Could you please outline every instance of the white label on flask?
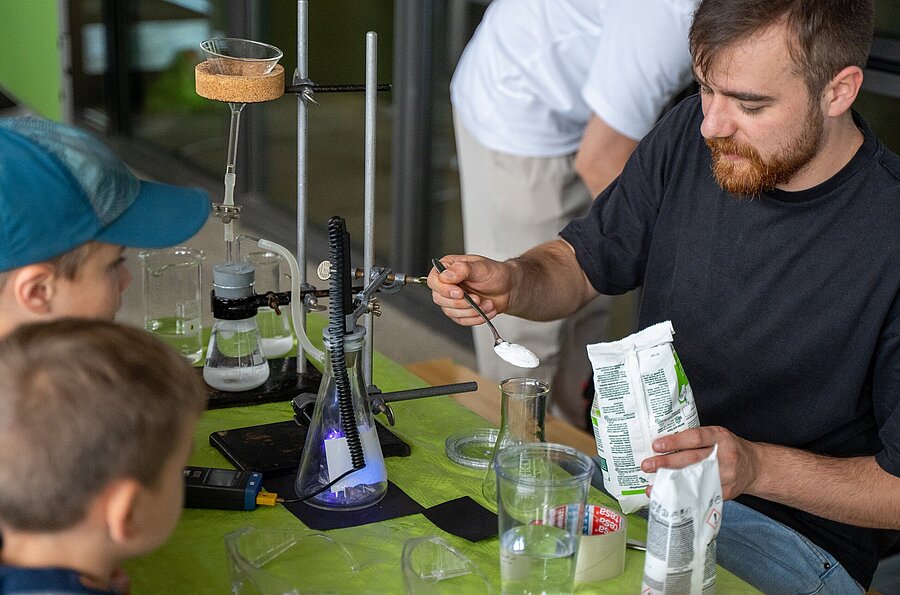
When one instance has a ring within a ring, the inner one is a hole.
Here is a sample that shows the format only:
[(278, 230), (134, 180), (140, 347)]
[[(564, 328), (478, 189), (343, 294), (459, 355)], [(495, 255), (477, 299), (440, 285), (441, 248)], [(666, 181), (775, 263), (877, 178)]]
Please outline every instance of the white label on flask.
[[(352, 468), (352, 464), (346, 437), (325, 439), (325, 450), (329, 481), (330, 482)], [(330, 488), (332, 493), (337, 493), (343, 490), (347, 483), (347, 478), (336, 483)]]
[[(365, 457), (365, 467), (349, 475), (332, 486), (331, 493), (337, 493), (349, 486), (374, 484), (386, 480), (386, 467), (384, 462), (380, 444), (375, 427), (371, 426), (367, 429), (359, 428), (360, 441)], [(352, 463), (346, 437), (325, 440), (326, 462), (329, 474), (329, 482), (352, 468)]]

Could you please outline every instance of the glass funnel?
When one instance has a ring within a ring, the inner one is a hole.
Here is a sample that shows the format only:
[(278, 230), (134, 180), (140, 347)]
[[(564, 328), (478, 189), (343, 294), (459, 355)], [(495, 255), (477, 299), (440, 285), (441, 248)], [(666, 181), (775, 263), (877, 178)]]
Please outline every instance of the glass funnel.
[(501, 422), (498, 435), (482, 486), (482, 494), (489, 503), (496, 503), (497, 486), (495, 464), (499, 452), (504, 448), (517, 444), (545, 442), (545, 420), (547, 400), (550, 386), (547, 382), (529, 378), (510, 378), (500, 382), (501, 396)]
[(201, 42), (200, 46), (205, 55), (213, 73), (232, 76), (262, 76), (271, 72), (283, 55), (280, 49), (271, 45), (251, 40), (236, 38), (213, 38)]
[[(326, 349), (325, 367), (311, 423), (307, 434), (295, 487), (298, 497), (303, 498), (315, 493), (304, 502), (318, 508), (352, 510), (364, 508), (381, 501), (387, 490), (387, 473), (374, 420), (372, 415), (362, 371), (362, 350), (365, 344), (365, 328), (359, 327), (344, 337), (344, 364), (350, 386), (350, 403), (341, 403), (331, 352), (332, 340), (327, 327), (323, 333)], [(365, 463), (364, 467), (340, 479), (342, 475), (353, 468), (351, 460), (351, 444), (345, 432), (345, 417), (352, 413), (354, 418)]]
[[(213, 38), (201, 42), (200, 46), (206, 57), (212, 73), (230, 76), (263, 76), (270, 73), (283, 55), (280, 49), (271, 45), (250, 40), (235, 38)], [(227, 206), (234, 206), (234, 188), (236, 184), (236, 160), (240, 123), (240, 115), (246, 103), (229, 102), (231, 116), (224, 182), (225, 192), (223, 204)], [(233, 262), (233, 245), (234, 239), (233, 224), (230, 220), (225, 223), (226, 262)]]

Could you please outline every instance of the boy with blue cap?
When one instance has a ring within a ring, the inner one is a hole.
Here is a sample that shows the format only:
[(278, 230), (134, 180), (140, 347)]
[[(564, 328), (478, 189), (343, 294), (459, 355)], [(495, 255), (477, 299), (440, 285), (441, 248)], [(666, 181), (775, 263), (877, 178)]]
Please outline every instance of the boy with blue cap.
[(193, 236), (205, 223), (210, 209), (208, 195), (201, 190), (138, 180), (112, 151), (93, 136), (71, 126), (36, 118), (0, 118), (0, 338), (23, 323), (67, 316), (112, 319), (120, 306), (121, 294), (132, 280), (122, 257), (124, 248), (160, 248), (175, 245)]

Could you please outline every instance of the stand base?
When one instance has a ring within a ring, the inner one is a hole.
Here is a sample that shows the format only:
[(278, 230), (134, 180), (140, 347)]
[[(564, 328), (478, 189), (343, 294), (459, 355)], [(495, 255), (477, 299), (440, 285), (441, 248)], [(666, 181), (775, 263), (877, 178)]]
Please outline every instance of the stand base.
[[(264, 384), (258, 388), (246, 391), (232, 392), (221, 391), (204, 384), (208, 397), (208, 409), (242, 406), (273, 402), (290, 401), (300, 393), (307, 392), (317, 393), (321, 378), (321, 373), (311, 364), (307, 364), (307, 372), (303, 374), (297, 374), (297, 357), (267, 360), (270, 366), (270, 375)], [(197, 373), (202, 376), (202, 368), (196, 368)]]

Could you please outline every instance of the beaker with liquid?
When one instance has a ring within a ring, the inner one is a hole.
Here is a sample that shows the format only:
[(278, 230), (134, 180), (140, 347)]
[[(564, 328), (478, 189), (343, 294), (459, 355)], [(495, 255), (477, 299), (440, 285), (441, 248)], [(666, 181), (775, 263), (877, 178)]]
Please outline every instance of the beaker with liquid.
[(202, 359), (203, 347), (201, 316), (201, 265), (205, 254), (200, 250), (183, 247), (176, 247), (171, 249), (141, 251), (138, 256), (142, 266), (142, 308), (145, 329), (155, 334), (182, 354), (194, 365)]
[[(285, 307), (279, 314), (269, 307), (259, 307), (255, 319), (261, 338), (261, 348), (264, 356), (268, 359), (280, 358), (284, 357), (293, 349), (294, 343), (289, 308)], [(253, 265), (255, 269), (255, 290), (257, 294), (280, 291), (281, 269), (281, 257), (273, 252), (266, 251), (248, 253), (243, 257), (244, 261)]]

